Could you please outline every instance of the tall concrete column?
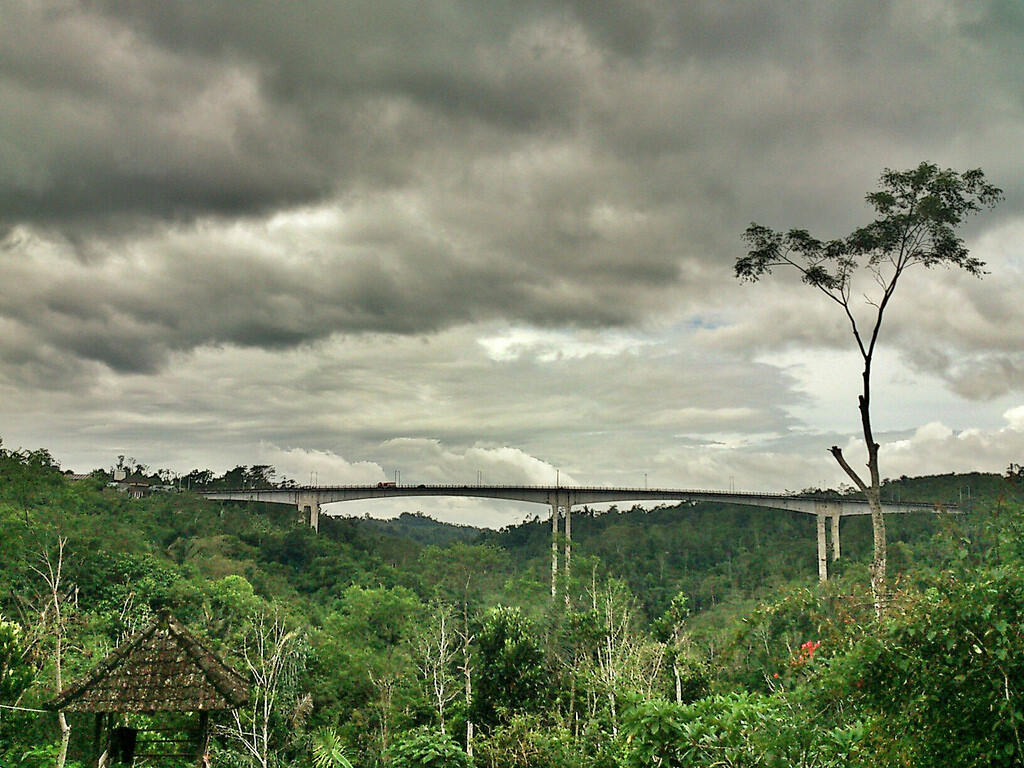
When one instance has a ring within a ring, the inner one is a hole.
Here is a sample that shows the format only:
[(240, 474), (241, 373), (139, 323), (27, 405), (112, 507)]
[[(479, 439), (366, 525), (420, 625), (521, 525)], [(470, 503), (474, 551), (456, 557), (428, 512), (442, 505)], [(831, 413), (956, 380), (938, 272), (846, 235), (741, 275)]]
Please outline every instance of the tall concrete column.
[(569, 584), (571, 557), (571, 504), (567, 495), (565, 501), (565, 537), (564, 560), (564, 578), (566, 587), (565, 592), (565, 598), (567, 605), (570, 598), (569, 588)]
[(296, 503), (299, 510), (300, 518), (303, 522), (308, 524), (314, 531), (318, 532), (319, 528), (319, 519), (320, 509), (319, 494), (315, 493), (297, 493)]
[(552, 522), (551, 561), (551, 595), (553, 599), (556, 595), (557, 585), (558, 557), (558, 529), (559, 507), (557, 499), (551, 505), (552, 512), (551, 516)]
[(826, 544), (826, 515), (820, 513), (816, 515), (817, 539), (818, 571), (820, 582), (825, 582), (828, 578), (827, 551)]
[(831, 517), (832, 561), (838, 561), (841, 555), (840, 542), (840, 514), (836, 514)]

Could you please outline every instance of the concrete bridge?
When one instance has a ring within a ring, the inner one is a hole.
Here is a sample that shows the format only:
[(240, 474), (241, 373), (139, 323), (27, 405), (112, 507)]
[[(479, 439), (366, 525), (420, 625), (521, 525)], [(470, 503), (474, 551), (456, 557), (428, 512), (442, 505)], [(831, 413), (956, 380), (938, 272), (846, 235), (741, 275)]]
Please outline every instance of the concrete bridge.
[[(564, 519), (564, 569), (568, 575), (571, 559), (571, 511), (574, 506), (602, 503), (654, 501), (661, 502), (712, 502), (793, 511), (815, 516), (817, 525), (818, 569), (820, 580), (825, 581), (828, 575), (828, 539), (831, 538), (831, 558), (838, 561), (840, 555), (840, 517), (871, 514), (868, 503), (854, 498), (826, 499), (803, 495), (673, 489), (504, 485), (400, 485), (393, 483), (379, 483), (375, 485), (319, 486), (261, 489), (233, 489), (201, 492), (207, 499), (285, 504), (297, 507), (302, 520), (318, 531), (322, 505), (338, 502), (384, 498), (446, 496), (486, 498), (541, 504), (551, 508), (552, 534), (552, 595), (555, 595), (559, 565), (558, 539), (560, 519)], [(904, 502), (882, 504), (885, 513), (960, 512), (954, 505)]]

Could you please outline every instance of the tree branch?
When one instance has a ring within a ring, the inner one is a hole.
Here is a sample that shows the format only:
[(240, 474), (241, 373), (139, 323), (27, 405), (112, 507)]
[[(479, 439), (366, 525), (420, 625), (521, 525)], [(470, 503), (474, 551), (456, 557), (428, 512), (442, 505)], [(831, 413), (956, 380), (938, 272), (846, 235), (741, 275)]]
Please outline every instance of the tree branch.
[(837, 446), (832, 446), (829, 450), (841, 467), (852, 480), (861, 492), (867, 492), (867, 486), (857, 473), (848, 463), (842, 453), (842, 449)]

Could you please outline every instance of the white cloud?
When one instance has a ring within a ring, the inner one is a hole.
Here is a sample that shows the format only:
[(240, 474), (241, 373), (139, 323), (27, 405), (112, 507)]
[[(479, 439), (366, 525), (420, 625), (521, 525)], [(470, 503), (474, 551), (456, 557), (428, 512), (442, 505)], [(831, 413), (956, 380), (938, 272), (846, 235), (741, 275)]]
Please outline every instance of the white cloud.
[[(958, 471), (1003, 472), (1010, 463), (1020, 463), (1024, 457), (1024, 406), (1018, 406), (1003, 413), (1005, 424), (994, 429), (970, 428), (957, 431), (938, 420), (920, 426), (908, 438), (882, 443), (878, 460), (883, 473), (890, 477), (936, 474)], [(845, 449), (848, 455), (863, 455), (863, 441), (851, 440)]]
[(349, 462), (344, 458), (329, 451), (311, 450), (296, 447), (282, 448), (266, 443), (262, 443), (258, 452), (259, 463), (273, 465), (278, 471), (278, 477), (286, 477), (302, 485), (308, 484), (327, 485), (372, 484), (387, 479), (380, 465), (370, 461)]
[(529, 356), (541, 362), (553, 362), (559, 360), (574, 360), (592, 356), (605, 357), (615, 357), (626, 352), (639, 353), (641, 348), (654, 342), (637, 335), (611, 331), (599, 332), (555, 330), (521, 327), (513, 327), (498, 334), (479, 338), (478, 342), (487, 352), (488, 357), (499, 362), (515, 361), (524, 356)]

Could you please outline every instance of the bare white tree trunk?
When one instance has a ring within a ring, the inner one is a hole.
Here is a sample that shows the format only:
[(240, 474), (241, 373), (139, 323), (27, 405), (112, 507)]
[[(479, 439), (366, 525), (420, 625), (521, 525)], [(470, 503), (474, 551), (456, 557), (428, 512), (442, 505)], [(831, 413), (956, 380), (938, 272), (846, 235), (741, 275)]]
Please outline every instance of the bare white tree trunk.
[(458, 695), (458, 689), (451, 672), (455, 643), (455, 633), (453, 629), (452, 606), (438, 602), (435, 607), (430, 626), (426, 628), (420, 637), (419, 648), (420, 663), (419, 668), (438, 717), (440, 731), (445, 732), (447, 707)]
[(381, 753), (385, 753), (390, 745), (390, 724), (393, 698), (396, 680), (390, 673), (378, 678), (370, 671), (369, 676), (370, 681), (378, 690), (378, 699), (377, 706), (379, 710), (380, 744)]
[(461, 632), (462, 646), (462, 670), (464, 678), (464, 692), (466, 712), (466, 752), (469, 757), (473, 757), (474, 724), (471, 717), (472, 693), (472, 672), (470, 654), (470, 647), (474, 637), (469, 633), (468, 606), (464, 601), (463, 606), (463, 627)]

